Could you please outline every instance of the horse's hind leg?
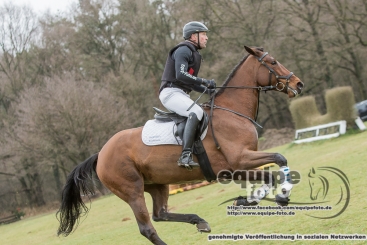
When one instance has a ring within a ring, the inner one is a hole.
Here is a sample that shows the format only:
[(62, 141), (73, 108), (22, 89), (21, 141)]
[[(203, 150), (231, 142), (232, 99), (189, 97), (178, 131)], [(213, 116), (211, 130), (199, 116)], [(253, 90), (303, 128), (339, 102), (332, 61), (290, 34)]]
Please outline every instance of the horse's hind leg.
[(129, 204), (133, 211), (137, 221), (139, 227), (140, 233), (150, 240), (153, 244), (161, 245), (166, 244), (159, 237), (157, 233), (150, 220), (149, 212), (148, 211), (146, 207), (144, 196), (142, 195), (136, 199), (129, 202)]
[(143, 179), (141, 175), (133, 168), (129, 169), (125, 168), (124, 171), (119, 172), (119, 174), (115, 175), (111, 178), (103, 178), (103, 172), (100, 176), (101, 180), (103, 180), (104, 185), (108, 187), (113, 193), (129, 204), (129, 205), (133, 211), (135, 217), (141, 234), (151, 241), (153, 244), (162, 245), (166, 245), (159, 237), (156, 231), (151, 222), (148, 210), (147, 209), (144, 196), (144, 188)]
[(154, 221), (162, 221), (181, 222), (193, 224), (196, 224), (198, 231), (203, 232), (210, 232), (211, 230), (209, 225), (206, 221), (195, 214), (185, 214), (169, 213), (167, 209), (167, 204), (169, 193), (169, 189), (168, 185), (151, 184), (153, 185), (145, 185), (145, 191), (149, 193), (152, 197), (153, 201), (153, 217), (152, 217)]

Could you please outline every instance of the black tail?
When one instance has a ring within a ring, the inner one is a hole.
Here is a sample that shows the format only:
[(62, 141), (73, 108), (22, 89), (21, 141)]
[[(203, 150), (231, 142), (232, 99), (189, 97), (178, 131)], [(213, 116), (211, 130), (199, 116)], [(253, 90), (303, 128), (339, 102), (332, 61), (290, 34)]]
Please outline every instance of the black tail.
[(89, 210), (84, 203), (82, 199), (81, 194), (87, 195), (94, 194), (94, 188), (92, 178), (98, 158), (98, 153), (96, 153), (83, 162), (76, 166), (76, 168), (68, 175), (66, 183), (62, 192), (62, 197), (61, 206), (56, 215), (60, 223), (57, 234), (67, 236), (73, 231), (74, 226), (78, 227), (79, 220), (81, 215), (86, 214)]

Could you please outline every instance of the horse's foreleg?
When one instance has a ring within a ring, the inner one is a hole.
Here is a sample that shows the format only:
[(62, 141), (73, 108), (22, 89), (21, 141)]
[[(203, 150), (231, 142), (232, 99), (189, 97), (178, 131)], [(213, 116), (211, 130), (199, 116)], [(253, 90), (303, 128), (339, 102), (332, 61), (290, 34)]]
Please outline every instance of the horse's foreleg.
[(269, 163), (276, 163), (280, 168), (279, 172), (283, 173), (280, 176), (280, 180), (279, 180), (281, 185), (284, 190), (283, 192), (288, 192), (292, 189), (292, 185), (290, 182), (290, 170), (288, 166), (287, 167), (287, 162), (286, 158), (282, 155), (278, 153), (272, 153), (252, 151), (246, 151), (242, 156), (241, 160), (239, 164), (238, 169), (253, 169)]
[(198, 231), (203, 232), (210, 232), (211, 230), (209, 225), (206, 221), (195, 214), (185, 214), (169, 213), (167, 209), (167, 204), (169, 193), (169, 189), (168, 185), (163, 185), (153, 184), (151, 185), (145, 185), (145, 191), (149, 193), (152, 197), (153, 201), (153, 220), (158, 222), (159, 221), (183, 222), (185, 223), (196, 224)]
[(241, 153), (239, 161), (233, 164), (237, 166), (233, 166), (235, 170), (241, 169), (242, 170), (254, 169), (266, 164), (271, 163), (275, 163), (280, 167), (288, 166), (287, 165), (287, 160), (284, 156), (279, 153), (267, 153), (269, 152), (252, 151), (246, 150)]
[(241, 196), (236, 199), (235, 200), (234, 205), (239, 206), (239, 205), (250, 206), (254, 206), (259, 204), (261, 200), (265, 198), (269, 193), (272, 189), (274, 185), (274, 177), (271, 172), (263, 170), (251, 170), (244, 172), (246, 173), (242, 178), (241, 174), (241, 179), (245, 180), (243, 181), (248, 181), (252, 184), (261, 184), (261, 186), (247, 194), (246, 199)]
[(263, 165), (270, 163), (276, 163), (280, 168), (279, 172), (283, 172), (280, 176), (280, 180), (279, 181), (282, 189), (282, 194), (277, 195), (277, 202), (281, 205), (288, 205), (288, 199), (291, 190), (293, 186), (290, 182), (290, 171), (288, 166), (287, 168), (287, 162), (286, 158), (282, 155), (278, 153), (272, 153), (253, 151), (245, 150), (241, 155), (241, 159), (235, 164), (234, 168), (237, 170), (243, 170), (254, 169)]
[(256, 170), (254, 171), (249, 171), (249, 179), (250, 181), (257, 180), (261, 180), (262, 185), (253, 192), (250, 198), (254, 200), (257, 204), (264, 198), (269, 194), (274, 185), (274, 177), (271, 172), (262, 170)]
[(164, 245), (167, 244), (163, 242), (159, 237), (157, 233), (150, 220), (149, 214), (147, 209), (146, 206), (144, 196), (142, 193), (141, 195), (135, 199), (130, 201), (129, 204), (133, 211), (139, 227), (140, 233), (147, 238), (154, 244), (160, 245)]

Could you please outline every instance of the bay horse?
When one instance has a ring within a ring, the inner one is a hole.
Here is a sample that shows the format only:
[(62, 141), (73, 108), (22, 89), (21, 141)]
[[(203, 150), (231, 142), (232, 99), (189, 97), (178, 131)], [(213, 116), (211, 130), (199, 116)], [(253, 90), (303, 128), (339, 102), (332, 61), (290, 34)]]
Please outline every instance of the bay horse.
[[(68, 177), (62, 193), (62, 200), (60, 208), (57, 214), (60, 224), (58, 231), (58, 235), (68, 236), (78, 224), (81, 215), (89, 211), (82, 199), (81, 194), (87, 195), (94, 193), (92, 177), (96, 175), (105, 187), (128, 204), (131, 208), (134, 214), (141, 234), (154, 244), (167, 244), (161, 240), (151, 222), (143, 193), (147, 192), (152, 196), (153, 202), (152, 220), (157, 221), (171, 221), (195, 224), (200, 232), (210, 232), (209, 223), (195, 214), (168, 213), (169, 184), (174, 184), (204, 180), (204, 176), (200, 169), (188, 170), (177, 166), (177, 160), (181, 153), (181, 145), (146, 146), (142, 141), (142, 127), (120, 131), (110, 138), (100, 151), (75, 167)], [(302, 81), (261, 48), (244, 47), (248, 53), (234, 69), (212, 99), (214, 110), (211, 116), (212, 122), (209, 126), (208, 133), (203, 142), (213, 170), (216, 175), (222, 170), (234, 171), (255, 169), (267, 163), (275, 163), (281, 167), (287, 166), (287, 161), (285, 157), (278, 153), (257, 152), (258, 142), (258, 135), (254, 123), (257, 114), (259, 95), (262, 90), (274, 90), (285, 93), (290, 98), (300, 94), (304, 85)], [(203, 108), (208, 114), (210, 108)]]

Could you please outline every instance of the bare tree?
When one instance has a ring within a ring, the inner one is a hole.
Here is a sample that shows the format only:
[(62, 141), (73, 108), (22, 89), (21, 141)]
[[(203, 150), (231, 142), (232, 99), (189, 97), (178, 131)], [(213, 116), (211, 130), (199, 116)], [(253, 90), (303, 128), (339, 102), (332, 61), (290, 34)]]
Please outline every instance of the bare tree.
[(82, 67), (85, 78), (94, 80), (95, 81), (103, 81), (103, 76), (112, 71), (117, 74), (124, 61), (124, 52), (126, 44), (126, 40), (125, 31), (122, 23), (118, 21), (118, 15), (117, 2), (112, 0), (105, 1), (99, 0), (95, 1), (87, 0), (81, 0), (79, 3), (79, 7), (75, 14), (73, 23), (77, 31), (76, 32), (72, 40), (69, 40), (74, 49), (78, 54), (80, 58), (80, 67)]
[(35, 41), (37, 29), (37, 17), (30, 7), (25, 6), (19, 7), (10, 3), (6, 3), (0, 7), (0, 71), (6, 79), (7, 83), (5, 87), (10, 98), (14, 99), (21, 90), (28, 84), (33, 84), (37, 77), (37, 73), (31, 72), (34, 68), (30, 62), (30, 58), (28, 53)]
[(46, 14), (41, 17), (39, 24), (39, 28), (41, 32), (40, 39), (37, 46), (32, 49), (34, 55), (37, 59), (37, 66), (38, 66), (40, 75), (46, 77), (61, 76), (66, 73), (72, 73), (81, 80), (83, 77), (83, 71), (80, 60), (79, 53), (75, 46), (73, 44), (76, 31), (75, 26), (71, 19), (66, 17), (57, 15), (55, 16), (48, 14)]
[[(293, 40), (293, 45), (298, 53), (297, 58), (301, 60), (303, 66), (310, 67), (307, 69), (314, 69), (313, 74), (309, 74), (312, 78), (319, 82), (317, 82), (307, 88), (310, 91), (315, 89), (333, 87), (335, 82), (332, 78), (332, 69), (325, 50), (325, 42), (329, 37), (325, 34), (329, 34), (325, 26), (321, 25), (321, 22), (326, 21), (331, 16), (326, 16), (322, 11), (321, 3), (317, 1), (300, 0), (295, 1), (289, 0), (282, 0), (285, 5), (283, 13), (284, 18), (288, 31), (283, 34), (287, 35), (287, 41)], [(285, 43), (285, 45), (290, 46)]]
[(123, 23), (123, 27), (126, 33), (127, 46), (125, 54), (126, 60), (125, 65), (125, 69), (129, 69), (134, 74), (140, 73), (145, 81), (153, 86), (153, 93), (157, 93), (159, 88), (162, 74), (168, 52), (174, 45), (183, 40), (182, 35), (182, 28), (183, 24), (178, 20), (182, 14), (177, 6), (180, 2), (168, 1), (125, 0), (119, 0), (119, 12), (118, 19), (120, 23)]
[[(17, 120), (14, 125), (8, 125), (7, 138), (12, 147), (3, 149), (2, 155), (10, 155), (7, 161), (12, 163), (8, 173), (16, 176), (23, 188), (29, 190), (33, 197), (38, 197), (29, 201), (36, 205), (42, 205), (42, 189), (47, 188), (53, 188), (55, 195), (61, 190), (61, 185), (70, 169), (83, 160), (100, 149), (110, 136), (120, 130), (131, 126), (130, 118), (125, 116), (131, 114), (126, 111), (125, 103), (123, 99), (111, 95), (106, 89), (90, 82), (76, 81), (70, 75), (62, 78), (48, 80), (44, 88), (31, 88), (22, 93), (19, 105), (14, 108)], [(43, 183), (46, 175), (53, 175), (54, 184)]]
[(352, 24), (354, 34), (357, 38), (359, 41), (360, 45), (364, 46), (365, 48), (367, 45), (367, 38), (366, 34), (367, 24), (367, 2), (362, 0), (357, 4), (352, 6), (354, 7), (350, 9), (353, 14), (353, 18), (350, 19), (350, 21), (353, 22), (353, 26)]
[[(355, 80), (358, 93), (357, 96), (363, 99), (367, 99), (366, 73), (363, 68), (360, 52), (364, 50), (365, 52), (365, 48), (358, 45), (360, 40), (356, 39), (352, 30), (356, 30), (360, 28), (360, 23), (353, 21), (354, 17), (358, 14), (355, 11), (364, 7), (362, 2), (358, 1), (353, 2), (342, 0), (334, 0), (330, 1), (325, 1), (325, 9), (332, 17), (332, 22), (328, 25), (336, 31), (339, 35), (335, 35), (329, 42), (333, 48), (335, 56), (339, 60), (335, 60), (334, 65), (341, 70), (346, 71), (352, 75), (351, 79)], [(350, 80), (349, 77), (341, 76), (346, 80)], [(362, 33), (361, 29), (358, 33)], [(347, 85), (351, 85), (348, 81)]]

